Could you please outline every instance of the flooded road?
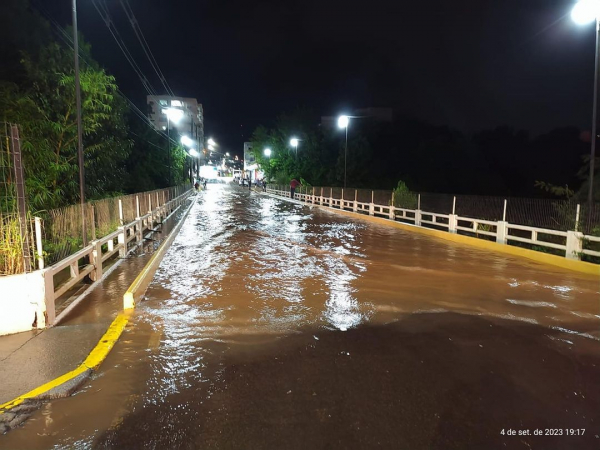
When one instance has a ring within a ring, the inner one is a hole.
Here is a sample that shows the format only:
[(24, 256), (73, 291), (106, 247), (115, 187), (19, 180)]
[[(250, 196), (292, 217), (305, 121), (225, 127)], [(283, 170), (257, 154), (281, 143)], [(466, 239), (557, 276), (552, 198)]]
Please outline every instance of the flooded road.
[(378, 225), (237, 188), (212, 185), (197, 200), (122, 337), (96, 375), (76, 396), (47, 403), (20, 428), (0, 437), (0, 449), (75, 448), (211, 448), (320, 449), (343, 448), (468, 449), (497, 448), (600, 449), (600, 332), (599, 281), (594, 277)]

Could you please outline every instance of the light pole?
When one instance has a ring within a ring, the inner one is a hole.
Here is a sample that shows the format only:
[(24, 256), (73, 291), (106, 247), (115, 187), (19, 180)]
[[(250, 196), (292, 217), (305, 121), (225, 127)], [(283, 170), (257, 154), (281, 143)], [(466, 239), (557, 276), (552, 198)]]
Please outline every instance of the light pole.
[(349, 116), (345, 115), (341, 115), (338, 119), (338, 127), (345, 129), (345, 142), (344, 165), (344, 190), (346, 187), (347, 160), (348, 138)]
[(87, 239), (85, 213), (85, 179), (82, 134), (81, 100), (79, 70), (78, 43), (77, 11), (76, 0), (72, 0), (73, 39), (74, 45), (74, 68), (76, 100), (77, 122), (78, 150), (79, 179), (80, 189), (81, 220), (82, 226), (82, 235), (83, 247), (87, 247)]
[(193, 157), (199, 157), (200, 154), (195, 150), (194, 146), (197, 142), (185, 135), (181, 137), (181, 143), (185, 146), (189, 148), (189, 154), (192, 158), (191, 163), (190, 174), (190, 178), (193, 178), (194, 170), (194, 164), (196, 167), (196, 178), (199, 178), (199, 164), (198, 159), (194, 160)]
[(600, 0), (580, 0), (574, 7), (571, 14), (572, 19), (577, 23), (581, 25), (586, 23), (595, 22), (595, 68), (594, 79), (593, 102), (592, 121), (591, 144), (590, 167), (588, 198), (588, 229), (591, 222), (593, 203), (593, 191), (595, 152), (597, 137), (597, 105), (598, 85), (599, 67), (600, 35)]
[(297, 158), (297, 150), (299, 143), (300, 140), (296, 138), (291, 138), (290, 140), (290, 144), (295, 150), (296, 156)]
[[(268, 159), (268, 164), (267, 166), (269, 170), (270, 168), (270, 157), (272, 153), (272, 150), (269, 148), (265, 148), (263, 153), (264, 153), (265, 157), (266, 155)], [(270, 169), (269, 172), (270, 174)]]
[(167, 128), (168, 150), (168, 166), (169, 170), (168, 177), (168, 183), (170, 187), (172, 180), (171, 177), (171, 149), (170, 128), (170, 124), (171, 120), (175, 125), (180, 121), (184, 114), (183, 110), (174, 108), (166, 108), (161, 111), (166, 115), (167, 119)]

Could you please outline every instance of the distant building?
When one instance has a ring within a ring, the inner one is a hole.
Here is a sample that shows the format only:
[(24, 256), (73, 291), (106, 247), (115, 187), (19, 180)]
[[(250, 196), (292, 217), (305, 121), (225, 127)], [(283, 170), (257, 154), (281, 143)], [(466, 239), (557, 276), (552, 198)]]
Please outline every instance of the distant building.
[(202, 150), (204, 146), (204, 118), (202, 105), (194, 98), (190, 98), (166, 96), (147, 96), (148, 116), (155, 129), (162, 131), (167, 130), (167, 118), (163, 110), (167, 108), (174, 108), (184, 110), (183, 118), (176, 124), (170, 122), (170, 127), (177, 130), (182, 135), (187, 135), (198, 143), (198, 151)]
[[(361, 108), (348, 112), (348, 115), (364, 118), (369, 118), (376, 121), (385, 122), (393, 122), (393, 109), (385, 107), (368, 107), (366, 108)], [(337, 126), (337, 121), (339, 116), (321, 116), (321, 128), (333, 128)]]
[(245, 177), (255, 181), (258, 175), (259, 169), (254, 153), (252, 151), (252, 144), (249, 142), (244, 142), (244, 171)]

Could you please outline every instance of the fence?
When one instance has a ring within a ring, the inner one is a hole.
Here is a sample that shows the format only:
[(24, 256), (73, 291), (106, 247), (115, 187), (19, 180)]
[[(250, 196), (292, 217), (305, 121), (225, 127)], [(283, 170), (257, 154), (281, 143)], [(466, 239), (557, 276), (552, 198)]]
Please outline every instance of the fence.
[[(406, 193), (396, 196), (393, 191), (378, 191), (359, 189), (346, 189), (327, 187), (300, 187), (296, 192), (296, 198), (302, 201), (377, 216), (381, 216), (394, 220), (495, 241), (499, 243), (513, 245), (565, 256), (572, 259), (581, 259), (600, 264), (600, 204), (595, 204), (592, 208), (567, 200), (510, 198), (475, 196), (457, 196), (442, 194), (418, 193)], [(288, 186), (270, 185), (266, 191), (289, 198), (290, 191)]]
[(23, 173), (23, 168), (21, 162), (21, 156), (19, 132), (17, 125), (5, 123), (0, 123), (0, 275), (26, 272), (31, 270), (32, 255), (30, 222), (26, 207)]
[[(86, 234), (88, 242), (101, 238), (117, 230), (119, 226), (128, 223), (179, 196), (190, 188), (185, 186), (179, 186), (170, 188), (92, 201), (85, 204), (85, 210), (87, 227)], [(82, 247), (83, 237), (81, 225), (81, 205), (72, 205), (43, 213), (41, 225), (42, 241), (42, 249), (45, 265), (51, 265), (72, 254)]]
[[(89, 276), (93, 281), (98, 280), (102, 277), (107, 262), (117, 255), (124, 256), (132, 245), (141, 244), (145, 233), (150, 231), (183, 204), (192, 191), (188, 187), (182, 186), (125, 197), (126, 201), (135, 201), (135, 216), (132, 221), (127, 220), (125, 203), (122, 198), (116, 200), (119, 213), (119, 224), (116, 230), (104, 236), (91, 241), (89, 245), (71, 254), (45, 269), (43, 257), (38, 259), (39, 268), (43, 269), (45, 287), (46, 323), (51, 325), (67, 313), (71, 305), (67, 307), (66, 303), (57, 304), (57, 300), (62, 296), (67, 293), (85, 278)], [(107, 226), (111, 225), (112, 216), (109, 212), (103, 216), (106, 220), (102, 225)], [(147, 203), (141, 201), (142, 196), (147, 197)], [(157, 203), (152, 203), (153, 196), (157, 198)], [(57, 311), (57, 307), (61, 307), (61, 311)], [(147, 209), (142, 211), (142, 205)]]

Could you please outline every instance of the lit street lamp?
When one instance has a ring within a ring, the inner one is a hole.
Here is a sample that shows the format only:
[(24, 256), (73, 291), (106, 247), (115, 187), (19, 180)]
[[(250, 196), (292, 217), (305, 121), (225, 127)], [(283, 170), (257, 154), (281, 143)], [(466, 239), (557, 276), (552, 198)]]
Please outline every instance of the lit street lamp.
[(296, 155), (297, 157), (297, 149), (300, 140), (296, 138), (291, 138), (290, 140), (290, 144), (294, 149), (295, 147)]
[(344, 165), (344, 188), (346, 188), (346, 182), (347, 160), (348, 137), (349, 116), (345, 115), (341, 115), (338, 119), (338, 127), (344, 129), (345, 129), (345, 142)]
[(264, 155), (268, 157), (270, 160), (271, 153), (272, 153), (270, 148), (266, 148), (265, 150), (264, 148)]
[(162, 109), (162, 113), (166, 115), (167, 119), (167, 127), (168, 147), (168, 151), (169, 181), (169, 186), (171, 186), (171, 150), (170, 127), (170, 122), (176, 124), (182, 119), (184, 114), (183, 110), (174, 108), (166, 108)]
[(592, 123), (591, 142), (590, 169), (588, 198), (588, 224), (589, 226), (592, 214), (593, 202), (593, 188), (595, 153), (597, 134), (597, 107), (598, 85), (599, 66), (600, 34), (600, 0), (580, 0), (573, 8), (571, 15), (572, 19), (578, 24), (583, 25), (591, 22), (595, 22), (596, 36), (595, 65), (593, 100)]
[(189, 147), (191, 147), (194, 143), (194, 141), (190, 138), (189, 137), (184, 135), (184, 136), (181, 137), (181, 143), (186, 146)]
[(190, 150), (189, 148), (189, 152), (190, 156), (194, 157), (198, 157), (199, 156), (199, 152), (192, 148)]

